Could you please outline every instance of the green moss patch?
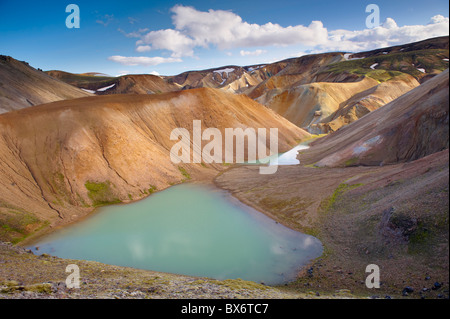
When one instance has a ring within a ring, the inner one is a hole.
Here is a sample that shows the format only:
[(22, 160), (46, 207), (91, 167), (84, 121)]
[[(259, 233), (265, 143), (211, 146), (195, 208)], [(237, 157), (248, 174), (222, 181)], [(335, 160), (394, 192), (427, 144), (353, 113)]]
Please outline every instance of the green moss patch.
[[(433, 244), (438, 241), (439, 234), (442, 234), (448, 231), (448, 218), (446, 219), (442, 218), (442, 216), (425, 216), (417, 218), (415, 217), (409, 216), (408, 212), (403, 212), (401, 213), (394, 213), (390, 219), (391, 227), (400, 230), (402, 235), (408, 241), (408, 248), (407, 250), (409, 254), (433, 254), (433, 249), (431, 248)], [(439, 221), (444, 220), (444, 223)]]
[(350, 159), (345, 162), (344, 164), (346, 167), (351, 166), (356, 166), (356, 163), (357, 165), (359, 159), (357, 158), (359, 157), (354, 157)]
[(18, 210), (8, 210), (6, 211), (0, 211), (0, 240), (10, 242), (16, 244), (20, 242), (26, 238), (32, 233), (48, 225), (48, 221), (42, 221), (32, 214)]
[[(144, 188), (143, 193), (148, 195), (154, 193), (156, 190), (157, 192), (157, 187), (153, 185), (150, 184), (149, 187), (149, 189), (145, 189)], [(170, 182), (169, 184), (171, 185)]]
[(103, 182), (96, 182), (86, 181), (85, 186), (88, 191), (88, 195), (92, 202), (94, 207), (107, 205), (120, 203), (122, 201), (113, 193), (111, 185), (112, 185), (109, 181)]
[(148, 189), (148, 193), (151, 194), (156, 191), (157, 191), (157, 187), (153, 185), (150, 185), (150, 188)]
[(330, 197), (323, 201), (320, 205), (321, 211), (325, 213), (326, 213), (333, 209), (334, 206), (337, 200), (346, 192), (350, 190), (354, 189), (363, 185), (364, 184), (356, 184), (350, 185), (345, 183), (341, 183), (336, 189)]
[(183, 181), (190, 180), (191, 178), (190, 174), (182, 167), (179, 166), (178, 168), (180, 172), (184, 177)]

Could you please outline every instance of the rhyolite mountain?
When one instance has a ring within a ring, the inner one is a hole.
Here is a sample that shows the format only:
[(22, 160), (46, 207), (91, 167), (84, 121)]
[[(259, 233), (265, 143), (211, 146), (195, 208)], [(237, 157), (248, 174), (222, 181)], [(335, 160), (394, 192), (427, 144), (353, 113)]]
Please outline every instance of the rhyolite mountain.
[(59, 71), (49, 71), (48, 73), (80, 88), (89, 89), (98, 95), (124, 93), (150, 94), (204, 87), (217, 88), (239, 94), (245, 94), (262, 104), (267, 106), (298, 126), (314, 134), (333, 132), (374, 110), (388, 103), (448, 68), (449, 62), (449, 37), (445, 36), (408, 44), (357, 53), (338, 52), (306, 55), (298, 58), (293, 58), (273, 63), (240, 67), (233, 65), (198, 71), (188, 71), (178, 75), (161, 77), (149, 75), (131, 75), (115, 78), (104, 78), (93, 76), (64, 74)]

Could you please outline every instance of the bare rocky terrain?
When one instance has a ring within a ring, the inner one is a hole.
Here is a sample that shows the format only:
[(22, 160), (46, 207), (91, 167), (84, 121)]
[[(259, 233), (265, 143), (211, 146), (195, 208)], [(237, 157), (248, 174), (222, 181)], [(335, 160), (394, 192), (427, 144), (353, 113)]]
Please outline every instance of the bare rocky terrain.
[[(315, 168), (308, 166), (281, 166), (275, 176), (265, 177), (259, 175), (255, 167), (244, 166), (227, 170), (215, 179), (217, 186), (228, 190), (241, 201), (255, 208), (288, 227), (313, 235), (320, 239), (325, 247), (324, 255), (312, 262), (289, 287), (294, 291), (312, 290), (322, 294), (344, 289), (355, 295), (375, 294), (380, 297), (411, 298), (448, 298), (449, 281), (448, 274), (448, 207), (448, 149), (406, 164), (387, 165), (382, 167)], [(380, 289), (367, 289), (365, 285), (365, 266), (376, 263), (380, 268), (382, 285)], [(403, 297), (404, 287), (413, 287), (415, 292)], [(442, 289), (432, 289), (435, 281), (442, 285)]]

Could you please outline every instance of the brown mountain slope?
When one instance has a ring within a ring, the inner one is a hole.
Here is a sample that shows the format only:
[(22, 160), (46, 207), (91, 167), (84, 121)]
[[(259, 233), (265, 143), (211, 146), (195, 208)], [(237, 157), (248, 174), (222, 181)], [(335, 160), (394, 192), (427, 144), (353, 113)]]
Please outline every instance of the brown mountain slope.
[(47, 75), (43, 72), (35, 69), (30, 66), (25, 62), (19, 61), (7, 56), (0, 55), (0, 113), (45, 103), (62, 100), (90, 96), (90, 94)]
[(336, 132), (316, 141), (311, 149), (299, 157), (306, 163), (314, 163), (318, 166), (378, 165), (414, 160), (442, 150), (449, 147), (449, 72), (447, 68), (447, 70), (388, 104), (376, 110)]
[(171, 163), (169, 151), (176, 142), (170, 140), (170, 132), (176, 128), (185, 128), (192, 132), (193, 120), (201, 120), (203, 129), (210, 127), (218, 128), (224, 136), (225, 128), (246, 127), (279, 129), (279, 151), (284, 151), (310, 135), (268, 109), (245, 96), (240, 96), (212, 89), (197, 89), (186, 91), (154, 95), (108, 95), (61, 101), (0, 115), (0, 219), (3, 226), (0, 232), (0, 239), (17, 240), (43, 226), (68, 223), (93, 210), (96, 206), (139, 199), (154, 191), (162, 189), (192, 177), (215, 174), (224, 167), (220, 164), (208, 165)]

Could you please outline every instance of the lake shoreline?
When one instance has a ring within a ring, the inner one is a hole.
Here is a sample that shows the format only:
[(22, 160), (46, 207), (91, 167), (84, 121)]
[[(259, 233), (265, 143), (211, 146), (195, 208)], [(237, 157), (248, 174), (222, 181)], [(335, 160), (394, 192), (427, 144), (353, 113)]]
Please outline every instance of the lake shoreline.
[(288, 228), (238, 200), (227, 191), (204, 183), (185, 183), (154, 194), (143, 201), (125, 205), (113, 205), (97, 210), (95, 214), (76, 225), (64, 228), (28, 247), (36, 254), (47, 254), (58, 257), (85, 260), (94, 260), (110, 264), (143, 269), (219, 279), (230, 278), (238, 278), (274, 285), (281, 285), (294, 280), (300, 268), (312, 259), (321, 255), (323, 247), (317, 238)]
[[(153, 194), (170, 188), (170, 187), (186, 183), (194, 183), (203, 184), (207, 186), (209, 185), (225, 190), (217, 185), (215, 181), (216, 178), (225, 172), (231, 169), (248, 164), (243, 163), (241, 164), (236, 163), (225, 166), (227, 167), (222, 166), (210, 167), (206, 169), (203, 168), (185, 180), (175, 184), (169, 185), (167, 187), (156, 190), (151, 194), (137, 199), (123, 201), (113, 205), (126, 205), (144, 200)], [(55, 232), (68, 226), (74, 225), (85, 220), (87, 218), (94, 215), (98, 209), (109, 206), (108, 204), (96, 207), (92, 207), (88, 209), (80, 207), (80, 211), (85, 210), (81, 215), (75, 219), (71, 220), (64, 219), (58, 220), (56, 224), (47, 226), (35, 232), (30, 234), (25, 238), (16, 244), (21, 247), (32, 246), (41, 239)], [(327, 135), (325, 134), (321, 135), (311, 135), (311, 137), (299, 141), (296, 145), (292, 146), (291, 150), (296, 147), (302, 145), (308, 145), (317, 139)], [(285, 226), (297, 231), (299, 230), (293, 228), (286, 224)], [(267, 212), (261, 212), (263, 213), (273, 219)], [(257, 210), (258, 209), (249, 204), (245, 204)], [(290, 151), (289, 150), (278, 154), (281, 155)], [(260, 165), (258, 164), (249, 164), (250, 165)]]
[[(285, 222), (276, 215), (266, 210), (262, 209), (253, 203), (237, 196), (232, 192), (220, 186), (216, 181), (217, 177), (230, 170), (249, 165), (254, 166), (255, 164), (244, 164), (233, 164), (219, 171), (215, 171), (214, 173), (196, 174), (186, 181), (160, 189), (149, 195), (138, 199), (120, 203), (113, 205), (118, 206), (127, 205), (145, 200), (151, 196), (179, 185), (186, 184), (197, 184), (226, 192), (237, 201), (264, 215), (272, 220), (276, 223), (288, 228), (293, 231), (309, 235), (305, 231)], [(40, 240), (58, 232), (71, 226), (74, 226), (83, 222), (99, 213), (102, 209), (110, 205), (96, 207), (83, 216), (75, 220), (66, 222), (53, 227), (48, 227), (42, 231), (31, 235), (17, 245), (24, 248), (37, 247)], [(313, 137), (301, 142), (293, 147), (293, 149), (301, 145), (308, 145), (319, 137), (314, 135)], [(297, 273), (301, 273), (309, 265), (314, 261), (312, 260), (305, 265), (298, 267)], [(279, 154), (279, 156), (286, 153), (285, 152)], [(285, 286), (284, 285), (273, 285), (276, 286)], [(134, 268), (138, 270), (142, 268)]]

